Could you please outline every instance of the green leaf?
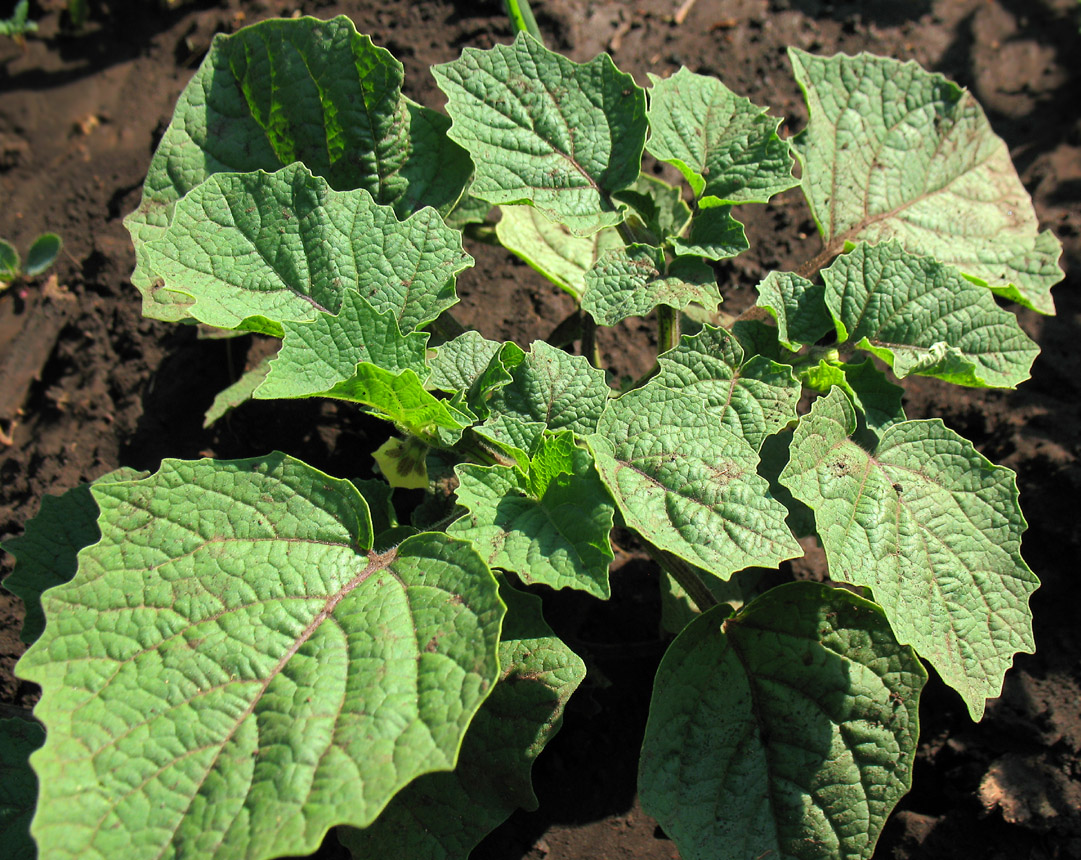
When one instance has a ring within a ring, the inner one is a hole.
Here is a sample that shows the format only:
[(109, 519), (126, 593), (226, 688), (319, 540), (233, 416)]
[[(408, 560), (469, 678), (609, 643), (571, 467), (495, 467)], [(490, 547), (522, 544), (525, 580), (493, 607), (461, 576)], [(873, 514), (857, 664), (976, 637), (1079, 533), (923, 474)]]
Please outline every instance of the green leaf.
[(470, 196), (467, 187), (466, 191), (450, 213), (444, 216), (445, 223), (454, 229), (464, 230), (466, 225), (484, 223), (492, 209), (492, 205), (486, 201)]
[(484, 422), (473, 427), (473, 431), (485, 439), (494, 443), (513, 458), (524, 473), (528, 471), (530, 460), (539, 447), (546, 425), (542, 422), (529, 422), (509, 414), (493, 415)]
[(610, 595), (608, 568), (614, 558), (608, 537), (613, 526), (614, 506), (595, 469), (589, 452), (575, 446), (571, 432), (565, 432), (542, 441), (525, 474), (518, 469), (499, 466), (484, 467), (466, 464), (456, 468), (460, 483), (456, 492), (457, 500), (469, 513), (449, 526), (448, 534), (470, 541), (489, 565), (516, 573), (528, 584), (542, 583), (556, 589), (577, 588), (606, 600)]
[(796, 407), (801, 394), (801, 387), (790, 366), (774, 362), (761, 356), (754, 356), (744, 363), (744, 351), (735, 338), (722, 329), (707, 325), (697, 335), (682, 337), (678, 346), (660, 356), (657, 384), (673, 391), (680, 391), (703, 400), (712, 418), (739, 434), (757, 451), (766, 437), (775, 433), (798, 418)]
[(1061, 245), (1049, 231), (1040, 234), (1030, 197), (1018, 178), (1005, 143), (994, 134), (980, 106), (970, 94), (939, 75), (926, 72), (917, 65), (868, 55), (819, 58), (791, 48), (788, 53), (809, 107), (809, 125), (794, 141), (803, 170), (802, 186), (827, 248), (839, 253), (848, 242), (897, 240), (912, 253), (929, 255), (960, 270), (970, 280), (1045, 314), (1055, 312), (1049, 289), (1064, 276), (1058, 265)]
[(611, 326), (630, 316), (645, 316), (660, 304), (680, 310), (695, 302), (710, 312), (715, 311), (721, 300), (713, 270), (702, 261), (693, 259), (678, 260), (669, 267), (660, 248), (642, 244), (634, 244), (618, 249), (604, 252), (585, 277), (586, 290), (582, 298), (582, 306), (600, 325)]
[(1008, 469), (993, 465), (939, 420), (907, 421), (890, 427), (871, 454), (847, 438), (857, 427), (853, 407), (844, 394), (837, 390), (818, 400), (796, 429), (791, 460), (779, 480), (813, 510), (833, 579), (872, 588), (900, 642), (910, 643), (964, 699), (974, 721), (982, 717), (986, 698), (997, 696), (1015, 653), (1034, 651), (1029, 598), (1040, 582), (1020, 557), (1021, 534), (1027, 525), (1019, 509), (1015, 475)]
[(535, 810), (537, 803), (531, 787), (530, 773), (533, 761), (559, 729), (565, 704), (585, 676), (585, 664), (553, 634), (542, 616), (540, 599), (502, 584), (500, 594), (508, 608), (499, 649), (502, 675), (491, 696), (485, 701), (465, 737), (457, 767), (451, 774), (437, 773), (421, 777), (397, 795), (372, 826), (362, 831), (344, 827), (338, 831), (339, 840), (352, 854), (354, 860), (381, 860), (388, 857), (406, 857), (412, 860), (465, 860), (474, 846), (518, 807)]
[(0, 240), (0, 280), (12, 281), (22, 273), (21, 264), (21, 260), (17, 250), (12, 244), (4, 240)]
[(692, 392), (672, 390), (655, 380), (610, 402), (601, 419), (595, 435), (588, 437), (601, 478), (608, 487), (628, 526), (637, 530), (646, 540), (726, 580), (735, 571), (754, 565), (774, 567), (784, 560), (802, 555), (802, 551), (784, 523), (786, 509), (769, 495), (766, 481), (755, 472), (759, 457), (750, 443), (706, 408), (705, 399)]
[(439, 87), (448, 95), (447, 110), (453, 121), (449, 136), (469, 151), (477, 171), (469, 193), (495, 204), (532, 204), (550, 219), (564, 224), (576, 235), (586, 236), (624, 220), (610, 198), (611, 194), (633, 184), (638, 177), (647, 127), (644, 92), (604, 54), (581, 65), (547, 49), (527, 34), (519, 34), (512, 45), (498, 45), (487, 51), (467, 47), (457, 61), (431, 67)]
[(355, 368), (354, 376), (317, 395), (362, 404), (370, 409), (379, 417), (393, 422), (404, 431), (430, 444), (435, 440), (437, 429), (442, 428), (457, 434), (471, 423), (470, 419), (448, 403), (437, 399), (425, 389), (422, 381), (413, 371), (408, 369), (396, 374), (369, 363), (361, 363)]
[(255, 391), (265, 380), (270, 370), (270, 363), (274, 356), (269, 354), (253, 368), (245, 372), (232, 384), (218, 393), (209, 408), (205, 413), (203, 427), (208, 428), (233, 409), (252, 399)]
[(902, 404), (904, 389), (890, 382), (882, 371), (877, 369), (870, 358), (858, 364), (843, 363), (838, 365), (821, 360), (817, 366), (808, 368), (801, 373), (801, 378), (806, 385), (816, 391), (826, 393), (833, 387), (838, 387), (848, 395), (856, 409), (858, 426), (855, 436), (861, 442), (865, 441), (860, 435), (868, 430), (873, 434), (873, 440), (869, 440), (872, 448), (886, 429), (894, 424), (907, 420)]
[(62, 246), (62, 241), (56, 233), (44, 233), (36, 238), (28, 252), (24, 270), (25, 274), (29, 277), (34, 277), (42, 273), (52, 265), (58, 256)]
[(355, 487), (282, 455), (242, 461), (168, 461), (148, 480), (93, 486), (102, 539), (82, 552), (76, 579), (44, 596), (47, 630), (17, 665), (19, 674), (44, 688), (36, 712), (47, 728), (47, 744), (31, 759), (43, 787), (32, 831), (44, 857), (179, 856), (267, 858), (313, 852), (333, 824), (369, 825), (396, 792), (422, 773), (453, 768), (464, 731), (498, 676), (497, 645), (504, 608), (491, 573), (468, 545), (436, 534), (417, 535), (382, 556), (371, 552), (372, 529), (367, 506)]
[(745, 860), (749, 858), (869, 858), (888, 815), (909, 787), (919, 732), (918, 699), (927, 675), (911, 648), (898, 645), (878, 606), (845, 591), (805, 581), (774, 588), (736, 614), (722, 604), (699, 617), (673, 642), (658, 669), (640, 763), (639, 787), (642, 806), (675, 842), (684, 860)]
[(374, 364), (393, 374), (408, 369), (421, 376), (427, 376), (426, 347), (429, 334), (415, 331), (403, 336), (392, 311), (379, 312), (361, 295), (351, 290), (344, 294), (338, 314), (319, 313), (311, 322), (283, 322), (284, 338), (281, 349), (271, 363), (265, 381), (255, 390), (254, 397), (258, 399), (291, 398), (313, 396), (329, 390), (339, 383), (352, 378), (361, 362)]
[(283, 321), (315, 320), (319, 314), (338, 314), (347, 292), (359, 291), (378, 312), (392, 311), (404, 333), (429, 323), (455, 302), (454, 277), (474, 262), (462, 249), (461, 234), (446, 227), (435, 211), (428, 208), (400, 222), (391, 208), (377, 205), (366, 190), (338, 192), (298, 163), (274, 173), (215, 174), (176, 205), (170, 225), (144, 247), (144, 255), (167, 289), (187, 296), (187, 314), (202, 322), (223, 329), (246, 328), (281, 337)]
[(743, 224), (731, 216), (731, 206), (716, 206), (711, 208), (700, 208), (692, 220), (690, 232), (686, 239), (676, 238), (673, 243), (675, 254), (699, 256), (718, 261), (736, 256), (751, 247), (746, 237)]
[(622, 247), (624, 243), (615, 230), (605, 229), (586, 237), (576, 236), (564, 225), (550, 220), (539, 210), (531, 206), (501, 206), (501, 220), (496, 225), (496, 234), (501, 244), (547, 278), (578, 300), (586, 289), (585, 276), (600, 254), (607, 250)]
[(803, 347), (815, 344), (818, 340), (834, 331), (834, 323), (825, 302), (825, 287), (814, 283), (796, 274), (787, 272), (770, 272), (758, 286), (759, 297), (756, 304), (769, 311), (776, 321), (779, 341), (786, 349), (796, 352)]
[(997, 306), (990, 292), (967, 281), (954, 269), (929, 258), (913, 256), (893, 241), (873, 247), (862, 243), (821, 272), (826, 285), (825, 301), (835, 320), (839, 340), (867, 350), (887, 362), (899, 378), (915, 373), (969, 386), (1013, 387), (1026, 379), (1039, 349), (1022, 331), (1014, 315)]
[(38, 780), (29, 763), (29, 756), (44, 743), (45, 732), (38, 723), (18, 718), (0, 719), (0, 830), (4, 838), (4, 856), (12, 860), (37, 860), (37, 847), (30, 835), (30, 824), (34, 814), (38, 791)]
[(473, 331), (468, 331), (439, 347), (430, 362), (431, 374), (428, 384), (432, 388), (453, 393), (461, 392), (469, 409), (480, 417), (486, 417), (489, 411), (488, 400), (492, 393), (512, 381), (511, 369), (519, 363), (524, 355), (516, 344), (491, 341)]
[[(44, 591), (69, 581), (75, 574), (77, 567), (76, 556), (81, 549), (96, 542), (100, 536), (97, 524), (98, 509), (90, 494), (90, 484), (82, 484), (58, 496), (44, 495), (38, 514), (26, 522), (24, 534), (4, 542), (2, 548), (16, 559), (15, 571), (3, 581), (3, 587), (23, 600), (25, 614), (20, 639), (30, 645), (42, 634), (45, 622), (41, 606), (41, 596)], [(99, 478), (93, 484), (130, 480), (147, 474), (122, 467)]]
[(160, 295), (154, 284), (157, 275), (141, 250), (143, 244), (154, 239), (170, 223), (174, 203), (216, 172), (273, 171), (299, 160), (338, 191), (364, 188), (381, 204), (393, 205), (401, 217), (428, 204), (447, 213), (460, 196), (472, 170), (467, 154), (445, 137), (446, 118), (410, 102), (400, 94), (404, 69), (388, 52), (357, 33), (351, 21), (343, 15), (327, 22), (310, 18), (265, 21), (231, 35), (216, 37), (204, 62), (179, 99), (174, 115), (151, 162), (139, 207), (125, 221), (135, 243), (138, 263), (132, 280), (144, 294), (144, 308), (150, 316), (177, 321), (187, 315), (171, 294)]
[(552, 432), (567, 428), (581, 436), (593, 432), (610, 394), (603, 371), (592, 367), (584, 356), (572, 356), (541, 341), (535, 341), (523, 361), (512, 372), (513, 382), (495, 392), (489, 403), (493, 415), (506, 414), (525, 422), (543, 422)]
[[(614, 198), (631, 206), (633, 210), (632, 225), (635, 229), (647, 231), (648, 244), (661, 245), (681, 234), (691, 219), (691, 209), (682, 198), (683, 190), (643, 172), (632, 186), (614, 194)], [(641, 224), (633, 224), (636, 219)]]
[(767, 115), (766, 110), (735, 94), (715, 78), (696, 74), (682, 68), (666, 80), (651, 74), (650, 103), (648, 113), (651, 135), (647, 148), (657, 158), (677, 167), (687, 180), (696, 196), (705, 206), (754, 202), (765, 203), (774, 195), (799, 184), (792, 176), (793, 162), (788, 143), (780, 139), (776, 132), (781, 120)]

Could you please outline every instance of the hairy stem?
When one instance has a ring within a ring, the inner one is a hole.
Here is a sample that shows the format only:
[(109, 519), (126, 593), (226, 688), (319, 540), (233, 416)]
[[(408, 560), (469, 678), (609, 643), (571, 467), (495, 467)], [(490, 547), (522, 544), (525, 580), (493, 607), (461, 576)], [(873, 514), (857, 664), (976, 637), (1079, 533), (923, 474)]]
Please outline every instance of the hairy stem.
[(694, 567), (677, 556), (654, 546), (647, 541), (643, 541), (649, 555), (665, 572), (672, 576), (683, 589), (699, 610), (703, 612), (718, 604), (718, 601), (703, 581)]

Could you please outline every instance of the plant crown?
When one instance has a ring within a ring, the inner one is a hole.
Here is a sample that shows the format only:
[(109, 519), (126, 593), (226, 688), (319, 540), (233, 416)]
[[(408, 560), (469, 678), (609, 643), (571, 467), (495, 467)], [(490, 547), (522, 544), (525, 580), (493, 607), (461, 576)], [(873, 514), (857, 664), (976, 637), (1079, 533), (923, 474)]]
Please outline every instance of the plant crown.
[[(218, 397), (207, 421), (248, 399), (337, 398), (393, 425), (394, 435), (375, 455), (391, 486), (441, 487), (406, 521), (386, 481), (336, 479), (281, 453), (244, 460), (166, 461), (151, 475), (122, 470), (53, 499), (8, 547), (18, 565), (6, 585), (28, 605), (19, 675), (40, 685), (44, 745), (23, 727), (5, 725), (5, 750), (41, 788), (31, 830), (42, 858), (268, 858), (314, 852), (331, 826), (355, 857), (461, 858), (516, 807), (534, 805), (530, 765), (555, 730), (585, 666), (545, 625), (533, 584), (609, 597), (613, 526), (628, 528), (660, 565), (673, 641), (657, 673), (640, 766), (640, 800), (688, 858), (868, 858), (890, 810), (910, 785), (926, 660), (979, 719), (1017, 653), (1034, 650), (1028, 598), (1039, 582), (1019, 555), (1024, 522), (1014, 477), (938, 420), (907, 420), (897, 380), (917, 373), (962, 385), (1010, 388), (1025, 380), (1038, 350), (995, 296), (1050, 314), (1060, 244), (1042, 232), (1006, 149), (969, 93), (909, 61), (789, 52), (811, 119), (791, 142), (776, 134), (780, 121), (715, 80), (683, 69), (642, 89), (606, 55), (577, 65), (528, 35), (433, 68), (449, 118), (402, 95), (403, 66), (344, 19), (267, 21), (215, 41), (159, 143), (138, 209), (126, 219), (139, 259), (133, 278), (150, 317), (281, 338), (280, 350)], [(462, 230), (496, 239), (572, 296), (578, 309), (552, 343), (503, 344), (454, 326), (455, 277), (472, 265)], [(749, 248), (737, 210), (798, 186), (807, 198), (825, 248), (801, 273), (773, 272), (760, 283), (754, 312), (726, 319), (713, 265)], [(652, 375), (616, 393), (595, 361), (594, 328), (654, 313), (663, 352)], [(801, 581), (732, 599), (749, 572), (799, 557), (807, 535), (822, 543), (835, 587)], [(643, 151), (681, 172), (690, 193), (642, 172)], [(26, 827), (31, 792), (9, 798), (2, 814)], [(559, 348), (580, 339), (581, 356)]]

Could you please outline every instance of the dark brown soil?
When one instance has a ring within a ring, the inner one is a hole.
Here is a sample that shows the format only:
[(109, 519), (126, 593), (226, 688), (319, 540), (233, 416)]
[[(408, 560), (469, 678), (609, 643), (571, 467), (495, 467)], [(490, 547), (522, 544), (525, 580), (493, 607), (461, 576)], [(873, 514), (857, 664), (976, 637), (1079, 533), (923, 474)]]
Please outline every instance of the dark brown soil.
[[(972, 89), (1007, 142), (1042, 221), (1064, 241), (1067, 280), (1055, 290), (1058, 317), (1020, 313), (1022, 325), (1043, 347), (1031, 380), (1015, 392), (969, 391), (923, 381), (908, 386), (911, 417), (941, 416), (993, 460), (1016, 469), (1028, 522), (1024, 555), (1044, 582), (1033, 601), (1038, 652), (1020, 657), (982, 723), (971, 724), (957, 695), (933, 681), (924, 697), (915, 786), (888, 824), (875, 858), (1081, 858), (1081, 651), (1078, 498), (1081, 487), (1081, 300), (1078, 293), (1081, 251), (1081, 37), (1075, 0), (698, 0), (680, 25), (673, 20), (678, 0), (534, 0), (548, 42), (582, 61), (605, 49), (640, 80), (685, 66), (717, 77), (787, 119), (786, 134), (802, 128), (806, 113), (783, 51), (788, 44), (821, 53), (868, 51), (918, 61)], [(16, 535), (47, 493), (59, 493), (121, 465), (154, 470), (162, 457), (247, 456), (278, 448), (338, 475), (365, 474), (372, 425), (333, 404), (251, 403), (209, 430), (201, 429), (203, 411), (250, 359), (246, 341), (199, 340), (194, 329), (142, 320), (137, 295), (127, 280), (135, 259), (120, 219), (135, 206), (154, 144), (213, 35), (273, 15), (345, 13), (406, 64), (408, 94), (433, 107), (442, 103), (426, 67), (455, 58), (465, 45), (486, 47), (509, 38), (499, 2), (240, 0), (163, 8), (147, 0), (93, 0), (90, 26), (79, 36), (62, 30), (61, 0), (41, 0), (30, 8), (41, 29), (23, 48), (0, 38), (0, 235), (24, 249), (41, 230), (57, 231), (66, 243), (54, 282), (36, 281), (0, 296), (0, 535)], [(656, 574), (627, 541), (613, 573), (616, 595), (607, 605), (558, 594), (547, 613), (588, 662), (591, 675), (568, 709), (564, 728), (535, 768), (541, 811), (517, 814), (476, 850), (475, 858), (574, 860), (677, 858), (677, 851), (635, 803), (635, 764), (654, 669), (663, 647), (656, 634), (656, 606), (644, 598)], [(479, 264), (460, 278), (458, 317), (490, 337), (527, 342), (546, 335), (570, 309), (566, 297), (522, 264), (484, 246), (471, 249)], [(771, 267), (793, 268), (820, 249), (808, 211), (796, 191), (748, 219), (752, 251), (723, 266), (729, 308), (749, 305), (755, 284)], [(0, 591), (0, 705), (29, 706), (37, 692), (13, 677), (23, 607), (16, 599)], [(637, 375), (652, 358), (647, 324), (633, 324), (605, 334), (603, 355), (617, 374)], [(795, 573), (822, 575), (815, 553)], [(11, 558), (0, 558), (0, 577), (10, 572)]]

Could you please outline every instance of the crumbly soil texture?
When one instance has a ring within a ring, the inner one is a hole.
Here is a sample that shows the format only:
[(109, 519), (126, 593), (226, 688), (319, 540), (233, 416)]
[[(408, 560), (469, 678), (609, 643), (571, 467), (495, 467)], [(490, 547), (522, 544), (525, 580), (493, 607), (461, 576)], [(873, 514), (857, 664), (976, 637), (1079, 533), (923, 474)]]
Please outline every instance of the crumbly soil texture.
[[(696, 0), (534, 0), (534, 8), (549, 45), (582, 62), (605, 50), (641, 84), (684, 67), (711, 75), (785, 119), (782, 135), (797, 133), (807, 112), (785, 56), (789, 44), (820, 54), (870, 52), (919, 62), (971, 89), (1008, 145), (1041, 221), (1062, 239), (1067, 279), (1055, 289), (1056, 317), (1020, 312), (1021, 325), (1043, 348), (1030, 380), (1015, 391), (973, 391), (922, 380), (907, 384), (909, 417), (941, 417), (993, 461), (1015, 469), (1028, 523), (1022, 552), (1043, 583), (1033, 598), (1037, 652), (1019, 656), (982, 723), (972, 724), (959, 697), (933, 678), (924, 695), (914, 786), (888, 823), (874, 858), (1081, 858), (1081, 600), (1079, 511), (1081, 434), (1081, 28), (1076, 0)], [(444, 102), (427, 67), (456, 58), (465, 46), (488, 47), (511, 37), (498, 0), (352, 0), (228, 0), (224, 3), (90, 0), (90, 22), (77, 34), (67, 25), (63, 0), (30, 0), (40, 30), (22, 45), (0, 38), (0, 235), (24, 251), (43, 230), (61, 234), (65, 248), (52, 274), (17, 286), (0, 295), (0, 540), (19, 534), (46, 494), (58, 494), (122, 465), (154, 471), (163, 457), (243, 457), (280, 449), (338, 476), (365, 476), (384, 428), (331, 402), (253, 402), (205, 430), (202, 417), (214, 396), (266, 350), (249, 339), (207, 339), (193, 328), (144, 320), (129, 277), (135, 257), (121, 218), (135, 207), (150, 158), (178, 96), (216, 35), (273, 16), (345, 14), (405, 64), (407, 94), (435, 108)], [(618, 533), (611, 602), (560, 593), (545, 595), (548, 619), (586, 661), (590, 676), (570, 702), (562, 730), (534, 767), (540, 810), (517, 813), (473, 852), (486, 860), (577, 860), (678, 858), (677, 849), (635, 801), (636, 763), (655, 669), (666, 643), (658, 631), (657, 572), (628, 535)], [(459, 278), (457, 318), (489, 337), (526, 344), (546, 336), (571, 310), (567, 296), (501, 250), (469, 246), (478, 264)], [(795, 189), (766, 207), (744, 207), (752, 250), (718, 267), (727, 308), (738, 311), (753, 303), (755, 284), (771, 269), (793, 269), (821, 249), (810, 213)], [(14, 677), (23, 607), (0, 589), (0, 710), (31, 707), (38, 690)], [(601, 351), (616, 380), (639, 375), (653, 360), (652, 321), (634, 319), (603, 335)], [(821, 552), (808, 545), (808, 555), (776, 576), (820, 579), (826, 576)], [(320, 856), (345, 856), (331, 835)], [(1, 556), (0, 577), (11, 572), (12, 558)]]

